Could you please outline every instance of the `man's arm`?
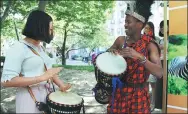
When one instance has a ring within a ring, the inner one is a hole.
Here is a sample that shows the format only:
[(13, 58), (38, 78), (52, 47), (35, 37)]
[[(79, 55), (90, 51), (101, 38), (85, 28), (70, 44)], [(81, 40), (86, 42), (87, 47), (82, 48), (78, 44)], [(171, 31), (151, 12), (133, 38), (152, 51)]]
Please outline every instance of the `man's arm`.
[(110, 51), (119, 50), (121, 46), (120, 43), (122, 39), (122, 37), (118, 37), (115, 41), (114, 44), (106, 51)]
[(160, 78), (163, 76), (163, 71), (161, 63), (160, 58), (159, 52), (156, 45), (154, 43), (150, 43), (148, 46), (149, 54), (149, 60), (146, 61), (144, 65), (146, 69), (150, 72), (152, 72), (150, 73), (157, 77)]
[(160, 49), (163, 50), (164, 46), (163, 44), (159, 44)]

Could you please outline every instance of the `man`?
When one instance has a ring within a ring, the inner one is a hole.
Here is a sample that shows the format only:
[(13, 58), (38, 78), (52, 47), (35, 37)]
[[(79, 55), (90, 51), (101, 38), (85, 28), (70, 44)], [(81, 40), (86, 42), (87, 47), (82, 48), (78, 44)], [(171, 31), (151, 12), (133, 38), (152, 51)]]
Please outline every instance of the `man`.
[(152, 74), (158, 78), (161, 78), (163, 74), (160, 59), (160, 51), (158, 46), (149, 36), (143, 35), (142, 36), (141, 31), (144, 27), (148, 20), (151, 15), (150, 8), (153, 2), (152, 0), (137, 0), (130, 3), (128, 3), (128, 7), (126, 12), (125, 25), (124, 25), (126, 30), (125, 31), (127, 36), (122, 36), (118, 37), (112, 46), (107, 50), (116, 54), (119, 54), (124, 57), (127, 63), (127, 69), (125, 74), (123, 78), (121, 78), (121, 82), (123, 83), (123, 87), (121, 89), (119, 88), (115, 88), (115, 93), (112, 93), (112, 96), (107, 107), (107, 113), (119, 114), (120, 112), (121, 114), (128, 113), (150, 113), (150, 103), (148, 89), (148, 85), (146, 82), (150, 74)]
[[(163, 78), (159, 78), (161, 79), (157, 79), (156, 88), (156, 96), (157, 96), (155, 100), (156, 101), (155, 103), (155, 107), (158, 109), (162, 109), (162, 101), (163, 89), (162, 91), (163, 85)], [(164, 56), (163, 51), (164, 53), (164, 20), (162, 20), (159, 25), (160, 27), (159, 32), (159, 36), (163, 38), (159, 41), (159, 46), (161, 50), (161, 56), (160, 56), (162, 67), (163, 67)], [(169, 35), (169, 20), (167, 20), (167, 38)], [(167, 68), (168, 66), (168, 54), (166, 54), (167, 64)], [(168, 43), (168, 38), (167, 40), (167, 45)]]

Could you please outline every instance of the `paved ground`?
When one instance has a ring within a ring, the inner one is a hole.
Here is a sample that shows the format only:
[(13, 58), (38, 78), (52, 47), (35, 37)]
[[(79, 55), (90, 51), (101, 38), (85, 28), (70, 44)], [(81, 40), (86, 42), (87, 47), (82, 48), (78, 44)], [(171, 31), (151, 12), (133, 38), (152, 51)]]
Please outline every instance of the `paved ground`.
[[(101, 112), (102, 113), (106, 113), (106, 105), (102, 105), (96, 102), (93, 96), (93, 94), (91, 90), (94, 86), (96, 83), (95, 77), (93, 72), (82, 71), (74, 70), (70, 70), (64, 69), (60, 74), (60, 78), (66, 82), (70, 82), (72, 85), (72, 87), (70, 91), (78, 94), (84, 98), (85, 104), (84, 102), (85, 106), (86, 113), (97, 113)], [(15, 97), (16, 89), (14, 88), (8, 88), (6, 89), (2, 88), (1, 91), (1, 106), (5, 107), (6, 108), (8, 112), (15, 112)], [(159, 113), (161, 112), (157, 110), (153, 112), (155, 113)]]

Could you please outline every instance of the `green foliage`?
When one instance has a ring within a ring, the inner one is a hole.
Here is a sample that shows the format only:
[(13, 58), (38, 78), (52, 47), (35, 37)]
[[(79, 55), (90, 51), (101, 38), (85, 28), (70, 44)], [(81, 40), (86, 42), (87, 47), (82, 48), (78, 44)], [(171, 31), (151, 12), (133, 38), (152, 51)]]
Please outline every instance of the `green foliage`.
[(168, 51), (169, 51), (168, 55), (168, 59), (169, 61), (178, 56), (186, 56), (187, 54), (187, 46), (183, 45), (177, 46), (179, 45), (175, 45), (169, 44), (168, 47)]
[[(168, 93), (178, 95), (187, 95), (187, 91), (188, 85), (187, 81), (184, 80), (175, 76), (168, 76)], [(172, 37), (183, 40), (184, 41), (180, 44), (182, 45), (177, 45), (178, 43), (176, 45), (169, 43), (168, 48), (169, 53), (168, 54), (168, 60), (170, 61), (174, 58), (178, 56), (186, 56), (187, 54), (187, 35), (177, 35)]]
[(76, 70), (85, 71), (94, 72), (94, 66), (76, 66), (68, 65), (64, 65), (54, 64), (53, 66), (54, 68), (59, 67), (64, 67), (65, 69), (69, 69)]
[[(108, 37), (106, 32), (103, 26), (105, 21), (108, 17), (107, 14), (111, 13), (112, 11), (113, 6), (115, 2), (113, 1), (60, 1), (50, 0), (46, 6), (46, 12), (52, 16), (54, 21), (55, 35), (56, 38), (62, 38), (57, 40), (58, 44), (63, 55), (65, 53), (67, 49), (71, 49), (75, 44), (79, 44), (83, 47), (87, 47), (91, 48), (99, 46), (106, 46), (108, 43), (107, 39)], [(9, 38), (15, 38), (16, 40), (16, 36), (14, 22), (15, 20), (18, 31), (19, 37), (21, 37), (21, 33), (23, 28), (25, 24), (24, 22), (28, 15), (31, 11), (38, 8), (39, 0), (32, 0), (28, 1), (18, 0), (13, 0), (11, 1), (3, 1), (3, 7), (1, 7), (1, 11), (4, 13), (8, 3), (10, 7), (8, 13), (8, 15), (2, 25), (1, 35), (2, 39)], [(66, 44), (63, 47), (62, 44)]]
[(177, 37), (183, 40), (183, 43), (180, 45), (174, 45), (169, 43), (168, 46), (168, 59), (169, 61), (178, 56), (186, 56), (187, 54), (187, 35), (177, 35)]
[(171, 35), (169, 36), (169, 40), (170, 44), (179, 45), (187, 45), (187, 35), (183, 34), (179, 34), (181, 35)]
[(168, 76), (168, 92), (169, 94), (180, 95), (187, 95), (187, 91), (188, 85), (187, 81), (184, 80), (175, 76)]
[[(46, 8), (46, 10), (49, 14), (53, 15), (54, 23), (54, 28), (57, 29), (56, 33), (56, 37), (62, 38), (63, 40), (62, 44), (61, 42), (61, 48), (63, 56), (67, 50), (64, 49), (70, 49), (75, 46), (76, 48), (85, 47), (94, 48), (96, 43), (92, 43), (90, 42), (99, 37), (95, 34), (98, 34), (100, 30), (101, 32), (101, 25), (104, 25), (104, 23), (107, 18), (108, 17), (104, 14), (108, 11), (109, 13), (111, 8), (112, 9), (114, 1), (49, 1), (49, 3)], [(62, 56), (62, 64), (64, 64), (65, 58), (66, 57)], [(101, 37), (100, 35), (101, 39), (108, 37)], [(90, 45), (93, 44), (93, 46)]]
[(2, 16), (5, 12), (5, 10), (8, 4), (11, 4), (6, 17), (5, 16), (5, 20), (2, 22), (1, 29), (1, 35), (2, 39), (15, 38), (16, 40), (16, 35), (14, 25), (14, 20), (16, 23), (16, 27), (17, 25), (19, 35), (21, 36), (21, 32), (23, 28), (24, 23), (23, 19), (25, 19), (31, 10), (36, 9), (38, 4), (36, 0), (25, 1), (21, 0), (13, 0), (10, 2), (7, 0), (6, 1), (4, 0), (3, 3), (2, 8), (1, 6), (1, 10)]
[(46, 11), (53, 15), (55, 19), (53, 20), (55, 20), (54, 24), (55, 28), (62, 28), (55, 32), (60, 36), (58, 37), (62, 37), (63, 33), (66, 28), (68, 32), (67, 36), (68, 36), (67, 42), (69, 42), (68, 40), (71, 39), (71, 40), (75, 40), (75, 43), (83, 39), (83, 40), (86, 39), (92, 40), (97, 32), (101, 30), (100, 28), (101, 26), (105, 21), (107, 17), (104, 13), (111, 9), (112, 9), (113, 3), (115, 2), (111, 1), (57, 1), (51, 1), (47, 7)]
[(80, 41), (79, 45), (82, 47), (83, 46), (84, 47), (85, 46), (91, 49), (101, 46), (102, 47), (109, 47), (110, 45), (110, 43), (108, 39), (108, 34), (104, 27), (101, 26), (99, 30), (96, 31), (96, 34), (93, 35), (93, 39), (83, 39), (81, 43)]
[(187, 34), (178, 34), (180, 35), (176, 35), (178, 36), (182, 39), (184, 40), (184, 44), (182, 45), (187, 45), (187, 41), (186, 43), (187, 39)]

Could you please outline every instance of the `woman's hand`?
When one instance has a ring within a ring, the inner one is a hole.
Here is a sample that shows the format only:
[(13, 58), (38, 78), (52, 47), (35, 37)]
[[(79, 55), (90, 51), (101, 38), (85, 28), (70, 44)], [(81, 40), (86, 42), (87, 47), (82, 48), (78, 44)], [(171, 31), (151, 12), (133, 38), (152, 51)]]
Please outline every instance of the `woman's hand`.
[(64, 84), (61, 86), (60, 86), (59, 90), (60, 88), (60, 91), (64, 92), (70, 88), (71, 88), (71, 84), (67, 83), (68, 84)]
[(63, 69), (60, 67), (56, 68), (52, 68), (48, 70), (40, 77), (41, 81), (45, 81), (52, 78), (52, 77), (57, 76), (57, 74)]

